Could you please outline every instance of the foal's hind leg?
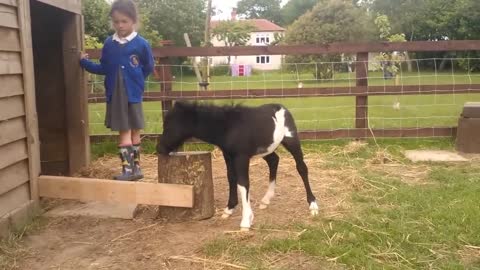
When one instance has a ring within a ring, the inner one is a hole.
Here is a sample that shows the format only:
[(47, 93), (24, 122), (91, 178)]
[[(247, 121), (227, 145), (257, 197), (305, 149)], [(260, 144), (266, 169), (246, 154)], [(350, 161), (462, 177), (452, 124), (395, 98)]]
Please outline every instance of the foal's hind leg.
[(238, 203), (237, 186), (237, 179), (235, 173), (235, 169), (233, 165), (233, 161), (231, 157), (227, 154), (223, 153), (227, 169), (227, 175), (229, 186), (229, 196), (227, 206), (224, 210), (224, 213), (222, 214), (222, 218), (226, 218), (230, 217), (233, 213), (234, 208), (236, 207)]
[(312, 215), (318, 215), (318, 207), (315, 196), (313, 194), (309, 182), (308, 173), (308, 169), (304, 161), (303, 154), (300, 143), (299, 139), (295, 136), (296, 137), (285, 137), (283, 141), (282, 140), (282, 145), (291, 153), (295, 160), (297, 170), (301, 177), (303, 181), (305, 188), (310, 211)]
[(278, 167), (279, 159), (278, 155), (274, 152), (262, 158), (267, 162), (269, 169), (269, 186), (267, 191), (263, 198), (262, 197), (261, 203), (259, 208), (261, 209), (265, 209), (269, 205), (272, 198), (274, 197), (276, 181), (277, 171)]

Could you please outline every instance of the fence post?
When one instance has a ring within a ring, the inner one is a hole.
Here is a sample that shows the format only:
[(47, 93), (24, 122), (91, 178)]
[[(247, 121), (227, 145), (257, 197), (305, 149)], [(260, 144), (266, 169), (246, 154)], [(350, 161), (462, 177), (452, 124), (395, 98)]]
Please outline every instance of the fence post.
[[(358, 135), (366, 139), (368, 124), (368, 95), (361, 95), (356, 97), (356, 116), (355, 128), (360, 129)], [(357, 52), (356, 67), (356, 86), (360, 88), (366, 92), (368, 85), (368, 52)]]

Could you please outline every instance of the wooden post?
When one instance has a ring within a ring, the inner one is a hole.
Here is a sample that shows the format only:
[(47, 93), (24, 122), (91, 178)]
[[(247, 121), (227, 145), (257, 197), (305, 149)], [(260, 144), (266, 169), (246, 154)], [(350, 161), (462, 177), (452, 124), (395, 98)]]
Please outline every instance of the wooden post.
[(170, 154), (168, 157), (159, 155), (158, 162), (158, 179), (159, 183), (183, 184), (193, 185), (194, 195), (194, 201), (192, 209), (168, 207), (159, 206), (159, 217), (164, 218), (170, 221), (176, 221), (199, 220), (207, 219), (213, 216), (215, 211), (214, 206), (214, 195), (212, 175), (212, 171), (211, 156), (210, 152), (178, 152)]
[(79, 51), (83, 51), (83, 19), (81, 15), (75, 14), (70, 14), (66, 16), (63, 36), (63, 55), (65, 83), (65, 89), (66, 119), (66, 129), (68, 144), (69, 175), (72, 175), (85, 166), (90, 162), (90, 145), (88, 125), (88, 93), (86, 89), (85, 73), (78, 64)]
[[(356, 96), (356, 117), (355, 128), (359, 129), (363, 129), (363, 132), (361, 132), (363, 138), (366, 138), (368, 125), (368, 96)], [(365, 88), (365, 93), (368, 86), (368, 52), (361, 52), (357, 53), (356, 66), (356, 86), (360, 87)]]

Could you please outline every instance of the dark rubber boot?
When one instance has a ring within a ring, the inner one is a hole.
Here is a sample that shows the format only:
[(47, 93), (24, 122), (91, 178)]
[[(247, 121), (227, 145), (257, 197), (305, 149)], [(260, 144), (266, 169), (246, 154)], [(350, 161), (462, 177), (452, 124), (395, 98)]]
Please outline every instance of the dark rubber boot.
[(119, 156), (121, 160), (122, 164), (122, 174), (114, 177), (115, 180), (126, 181), (133, 181), (135, 178), (133, 174), (133, 170), (132, 166), (133, 160), (133, 151), (131, 146), (121, 146), (123, 147), (119, 147)]
[(135, 178), (135, 180), (139, 180), (143, 178), (144, 176), (141, 169), (140, 164), (140, 144), (135, 144), (137, 145), (133, 145), (132, 150), (133, 148), (133, 162), (132, 164), (133, 174)]

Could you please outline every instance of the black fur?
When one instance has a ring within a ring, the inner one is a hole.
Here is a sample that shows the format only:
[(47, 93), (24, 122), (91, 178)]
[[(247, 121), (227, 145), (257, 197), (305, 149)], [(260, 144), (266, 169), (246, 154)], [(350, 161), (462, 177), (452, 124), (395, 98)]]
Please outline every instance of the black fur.
[[(237, 184), (246, 187), (248, 193), (249, 187), (248, 171), (250, 158), (258, 154), (266, 153), (267, 147), (272, 144), (275, 125), (274, 121), (275, 113), (281, 109), (285, 109), (285, 124), (292, 133), (292, 137), (284, 137), (281, 143), (293, 156), (297, 165), (297, 169), (303, 180), (307, 195), (307, 200), (309, 204), (316, 200), (309, 186), (308, 169), (303, 159), (303, 155), (294, 120), (290, 112), (281, 105), (277, 104), (268, 104), (257, 107), (203, 105), (195, 103), (176, 102), (174, 107), (166, 114), (164, 125), (164, 132), (160, 137), (157, 146), (157, 153), (166, 155), (175, 150), (190, 138), (196, 138), (219, 147), (222, 151), (225, 159), (230, 190), (228, 208), (232, 209), (238, 204), (237, 191)], [(273, 152), (263, 157), (269, 166), (270, 172), (270, 181), (275, 181), (279, 159), (278, 155)]]

